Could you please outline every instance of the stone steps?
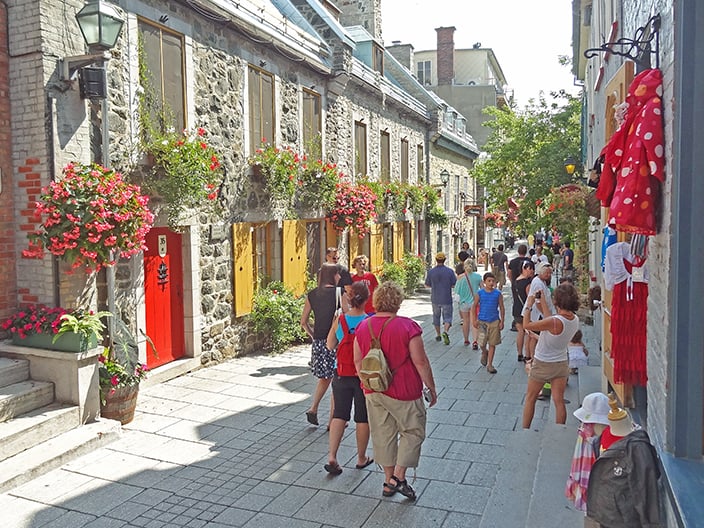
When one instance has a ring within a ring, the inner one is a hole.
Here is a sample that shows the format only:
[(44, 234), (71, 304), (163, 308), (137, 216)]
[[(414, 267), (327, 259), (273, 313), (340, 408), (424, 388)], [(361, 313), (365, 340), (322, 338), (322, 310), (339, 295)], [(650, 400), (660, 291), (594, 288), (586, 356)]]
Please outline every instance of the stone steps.
[(63, 404), (55, 402), (27, 413), (8, 421), (0, 423), (0, 461), (7, 459), (27, 449), (79, 426), (80, 422), (79, 410), (77, 406)]
[(119, 422), (112, 420), (100, 419), (95, 422), (78, 427), (36, 445), (0, 462), (0, 493), (23, 484), (76, 458), (108, 444), (118, 438), (121, 432), (121, 426)]
[(10, 385), (29, 379), (29, 362), (25, 360), (0, 357), (0, 387), (4, 387)]
[(0, 422), (4, 422), (20, 415), (50, 404), (54, 401), (54, 387), (53, 383), (40, 381), (27, 380), (0, 387)]

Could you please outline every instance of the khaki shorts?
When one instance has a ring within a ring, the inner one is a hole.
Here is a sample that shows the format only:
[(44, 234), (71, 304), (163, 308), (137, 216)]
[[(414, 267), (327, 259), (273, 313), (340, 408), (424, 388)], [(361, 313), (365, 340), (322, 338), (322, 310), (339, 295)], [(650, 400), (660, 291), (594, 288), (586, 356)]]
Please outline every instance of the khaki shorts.
[(534, 358), (531, 367), (529, 375), (530, 378), (543, 383), (551, 382), (555, 378), (569, 377), (569, 370), (568, 361), (550, 362), (544, 362)]
[(383, 467), (396, 465), (416, 468), (418, 465), (422, 443), (425, 438), (426, 420), (426, 410), (422, 397), (416, 400), (406, 401), (398, 400), (381, 393), (367, 393), (366, 398), (367, 411), (375, 461)]
[(479, 345), (483, 348), (487, 345), (494, 346), (499, 345), (501, 342), (500, 319), (489, 323), (481, 321), (478, 322), (478, 327), (479, 331), (478, 340)]

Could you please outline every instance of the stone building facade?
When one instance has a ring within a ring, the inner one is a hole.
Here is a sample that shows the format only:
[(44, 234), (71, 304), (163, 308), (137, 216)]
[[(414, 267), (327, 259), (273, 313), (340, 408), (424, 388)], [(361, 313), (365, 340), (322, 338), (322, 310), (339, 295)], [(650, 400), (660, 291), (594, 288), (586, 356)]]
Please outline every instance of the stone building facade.
[[(107, 66), (108, 102), (81, 99), (75, 81), (61, 80), (58, 59), (86, 53), (74, 15), (83, 5), (82, 0), (46, 1), (16, 0), (8, 4), (9, 86), (12, 121), (12, 172), (15, 232), (13, 238), (17, 287), (13, 308), (24, 303), (71, 306), (88, 303), (95, 308), (105, 308), (114, 277), (116, 313), (138, 338), (143, 359), (169, 363), (174, 372), (257, 349), (258, 344), (245, 319), (258, 276), (266, 275), (302, 293), (307, 273), (319, 267), (326, 246), (338, 245), (346, 258), (368, 251), (377, 270), (388, 260), (400, 260), (405, 249), (422, 254), (442, 242), (429, 243), (422, 217), (386, 218), (373, 226), (373, 241), (340, 236), (325, 221), (320, 211), (299, 211), (297, 220), (274, 219), (261, 179), (248, 160), (262, 140), (302, 152), (305, 147), (303, 97), (319, 98), (322, 155), (351, 177), (380, 178), (380, 134), (390, 136), (391, 180), (398, 180), (405, 160), (408, 182), (435, 183), (443, 167), (455, 174), (465, 172), (479, 152), (469, 134), (447, 134), (443, 103), (415, 84), (411, 73), (395, 67), (393, 79), (374, 66), (387, 54), (377, 39), (380, 28), (379, 2), (354, 2), (340, 6), (346, 14), (339, 19), (365, 22), (355, 30), (336, 22), (333, 6), (314, 0), (273, 0), (269, 2), (205, 3), (197, 10), (188, 3), (144, 0), (113, 2), (124, 13), (125, 25)], [(159, 72), (168, 82), (179, 81), (183, 94), (173, 107), (186, 128), (204, 127), (224, 167), (217, 212), (184, 214), (176, 231), (171, 229), (164, 214), (158, 216), (144, 257), (119, 262), (112, 277), (105, 272), (90, 278), (64, 275), (66, 264), (22, 258), (27, 231), (36, 228), (31, 213), (39, 189), (60, 174), (61, 167), (71, 161), (107, 163), (138, 182), (150, 163), (140, 144), (139, 98), (143, 90), (139, 61), (150, 60), (155, 52), (164, 69)], [(168, 325), (155, 331), (171, 335), (180, 351), (174, 358), (152, 358), (146, 336), (155, 333), (152, 314), (159, 301), (151, 297), (150, 252), (161, 243), (168, 248), (174, 291)], [(272, 79), (273, 137), (262, 138), (252, 127), (251, 83), (257, 78)], [(363, 174), (358, 174), (355, 123), (365, 126), (368, 146)], [(142, 45), (146, 36), (168, 43), (170, 56)], [(444, 143), (438, 148), (432, 140), (442, 137)], [(261, 17), (250, 16), (260, 8)]]
[[(659, 15), (658, 39), (659, 53), (650, 55), (650, 67), (659, 66), (663, 76), (662, 99), (664, 134), (665, 181), (661, 186), (661, 196), (657, 218), (657, 234), (649, 238), (647, 262), (650, 274), (647, 308), (647, 385), (643, 387), (618, 387), (636, 421), (644, 426), (658, 451), (662, 476), (663, 526), (696, 526), (704, 511), (699, 500), (704, 459), (704, 366), (702, 360), (703, 344), (699, 310), (690, 308), (698, 305), (704, 293), (703, 284), (695, 270), (704, 253), (704, 246), (698, 233), (699, 219), (688, 212), (704, 198), (704, 190), (700, 184), (697, 142), (701, 141), (700, 124), (691, 114), (700, 105), (694, 94), (701, 93), (704, 76), (700, 63), (693, 58), (704, 52), (704, 42), (695, 32), (704, 20), (704, 11), (694, 2), (675, 2), (671, 1), (594, 3), (588, 0), (573, 0), (573, 12), (578, 15), (580, 33), (575, 34), (575, 73), (585, 83), (585, 141), (583, 145), (584, 166), (591, 167), (614, 129), (613, 120), (615, 105), (623, 101), (628, 80), (648, 66), (616, 55), (605, 57), (602, 52), (587, 60), (583, 55), (585, 48), (598, 48), (606, 42), (648, 34), (654, 27), (647, 24), (651, 16)], [(603, 373), (604, 390), (613, 389), (608, 372)], [(593, 271), (601, 282), (601, 270), (597, 265)], [(608, 336), (604, 335), (603, 344), (608, 348)]]

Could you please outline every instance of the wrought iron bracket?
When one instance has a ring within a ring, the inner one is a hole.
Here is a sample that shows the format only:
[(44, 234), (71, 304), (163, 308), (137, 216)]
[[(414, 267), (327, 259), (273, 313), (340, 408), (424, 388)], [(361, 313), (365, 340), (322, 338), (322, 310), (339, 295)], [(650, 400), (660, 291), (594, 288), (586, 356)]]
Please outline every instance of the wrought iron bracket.
[(585, 58), (591, 58), (596, 56), (600, 53), (609, 53), (628, 58), (636, 62), (639, 66), (648, 68), (652, 67), (650, 59), (651, 54), (655, 56), (655, 68), (659, 68), (659, 34), (661, 19), (659, 14), (654, 14), (644, 26), (638, 28), (635, 33), (633, 39), (625, 38), (621, 38), (613, 42), (608, 42), (603, 44), (597, 48), (591, 48), (584, 51)]

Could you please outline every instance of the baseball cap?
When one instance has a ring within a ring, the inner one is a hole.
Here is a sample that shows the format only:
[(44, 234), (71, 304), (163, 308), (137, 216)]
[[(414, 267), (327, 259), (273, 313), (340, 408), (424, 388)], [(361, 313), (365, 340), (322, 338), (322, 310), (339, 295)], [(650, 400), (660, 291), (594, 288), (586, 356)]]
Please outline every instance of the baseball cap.
[(543, 262), (539, 262), (536, 266), (535, 270), (537, 274), (540, 274), (544, 269), (549, 268), (552, 272), (552, 267), (549, 263)]
[(446, 255), (442, 252), (438, 252), (435, 257), (436, 261), (442, 261), (446, 260)]
[(581, 407), (572, 414), (583, 423), (596, 423), (605, 425), (609, 425), (608, 416), (610, 410), (609, 399), (606, 395), (600, 392), (597, 392), (586, 395), (584, 399)]

